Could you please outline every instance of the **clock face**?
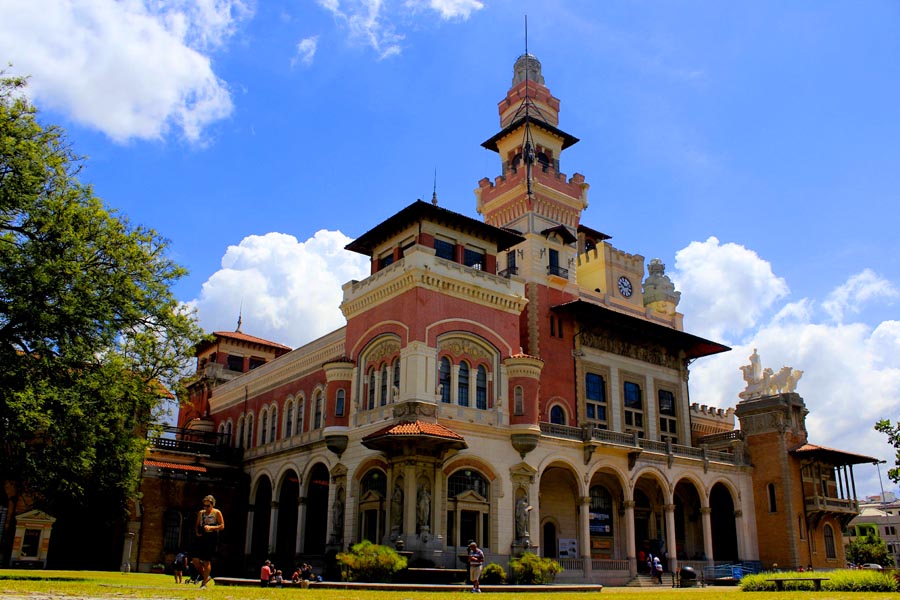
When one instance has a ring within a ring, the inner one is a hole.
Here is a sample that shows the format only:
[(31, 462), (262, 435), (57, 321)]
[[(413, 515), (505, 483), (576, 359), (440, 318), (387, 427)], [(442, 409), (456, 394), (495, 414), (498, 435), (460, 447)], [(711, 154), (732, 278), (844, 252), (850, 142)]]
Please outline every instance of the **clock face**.
[(618, 288), (622, 296), (628, 298), (632, 296), (633, 290), (632, 284), (628, 278), (621, 276), (618, 280)]

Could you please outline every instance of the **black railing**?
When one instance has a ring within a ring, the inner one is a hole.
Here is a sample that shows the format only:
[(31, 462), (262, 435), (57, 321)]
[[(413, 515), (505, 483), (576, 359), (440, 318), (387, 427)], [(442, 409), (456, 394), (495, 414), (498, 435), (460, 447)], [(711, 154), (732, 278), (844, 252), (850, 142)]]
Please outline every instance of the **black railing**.
[(554, 275), (563, 278), (568, 279), (569, 270), (567, 268), (561, 267), (557, 265), (549, 265), (547, 268), (548, 275)]
[(225, 460), (231, 462), (242, 460), (243, 449), (232, 447), (230, 434), (202, 431), (168, 426), (164, 426), (157, 430), (151, 431), (148, 435), (148, 441), (153, 448), (174, 452), (204, 455), (219, 460)]
[(507, 279), (514, 275), (518, 275), (518, 270), (516, 266), (512, 266), (499, 272), (498, 275)]

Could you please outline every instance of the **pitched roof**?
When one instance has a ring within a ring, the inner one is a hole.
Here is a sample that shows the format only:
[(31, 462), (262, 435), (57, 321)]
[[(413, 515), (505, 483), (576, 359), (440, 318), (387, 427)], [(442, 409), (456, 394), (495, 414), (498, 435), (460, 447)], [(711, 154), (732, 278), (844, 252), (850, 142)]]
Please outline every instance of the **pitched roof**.
[(213, 335), (225, 338), (228, 338), (251, 343), (263, 345), (280, 348), (288, 350), (293, 350), (288, 346), (284, 345), (240, 332), (232, 331), (216, 331)]
[(373, 439), (383, 437), (400, 437), (423, 436), (434, 437), (457, 441), (465, 439), (462, 436), (438, 423), (433, 423), (417, 420), (412, 422), (404, 422), (390, 425), (363, 438), (363, 442)]
[(853, 453), (807, 443), (792, 450), (791, 453), (800, 455), (829, 462), (833, 464), (856, 464), (873, 463), (878, 462), (877, 458)]

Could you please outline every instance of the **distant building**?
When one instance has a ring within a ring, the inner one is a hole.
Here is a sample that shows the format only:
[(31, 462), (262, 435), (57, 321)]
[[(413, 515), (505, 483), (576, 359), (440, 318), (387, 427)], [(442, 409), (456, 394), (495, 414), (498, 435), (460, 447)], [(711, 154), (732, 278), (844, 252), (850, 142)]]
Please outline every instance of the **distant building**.
[(881, 496), (868, 497), (866, 501), (860, 503), (860, 514), (852, 519), (849, 523), (845, 533), (845, 542), (849, 544), (859, 537), (871, 535), (885, 542), (887, 549), (894, 561), (894, 565), (900, 565), (900, 503), (893, 494), (887, 492), (885, 502), (880, 502)]

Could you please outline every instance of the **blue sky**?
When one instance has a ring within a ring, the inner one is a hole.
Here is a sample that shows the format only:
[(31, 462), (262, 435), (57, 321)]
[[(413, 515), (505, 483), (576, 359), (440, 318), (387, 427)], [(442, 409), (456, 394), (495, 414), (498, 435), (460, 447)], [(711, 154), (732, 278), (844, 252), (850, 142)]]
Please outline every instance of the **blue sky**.
[[(562, 104), (559, 127), (582, 140), (562, 155), (561, 171), (583, 173), (591, 186), (583, 223), (610, 235), (617, 249), (662, 259), (680, 291), (686, 330), (731, 345), (734, 351), (693, 364), (690, 401), (721, 407), (734, 406), (744, 385), (738, 368), (757, 347), (764, 366), (803, 369), (798, 389), (811, 411), (807, 422), (812, 442), (893, 461), (891, 449), (871, 427), (879, 417), (900, 418), (900, 236), (896, 235), (900, 179), (900, 6), (892, 1), (836, 2), (589, 1), (389, 0), (126, 0), (0, 0), (0, 58), (12, 73), (31, 75), (29, 92), (46, 122), (64, 125), (76, 152), (88, 157), (82, 176), (111, 207), (171, 239), (173, 257), (191, 272), (175, 289), (178, 298), (195, 306), (206, 330), (232, 330), (243, 305), (244, 331), (296, 347), (340, 325), (340, 284), (366, 273), (362, 258), (342, 250), (346, 243), (417, 198), (430, 199), (436, 176), (440, 205), (476, 218), (474, 192), (478, 179), (499, 174), (499, 158), (479, 145), (499, 130), (497, 106), (511, 83), (513, 62), (524, 50), (524, 18), (529, 19), (528, 48), (542, 63), (546, 84)], [(862, 464), (855, 469), (860, 495), (880, 492), (876, 468)]]

